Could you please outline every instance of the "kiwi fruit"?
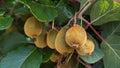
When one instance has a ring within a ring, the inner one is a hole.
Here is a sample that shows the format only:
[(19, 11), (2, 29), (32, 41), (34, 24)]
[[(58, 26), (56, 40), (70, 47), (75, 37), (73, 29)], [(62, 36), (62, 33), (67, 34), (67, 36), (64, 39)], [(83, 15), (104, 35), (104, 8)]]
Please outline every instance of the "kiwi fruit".
[(50, 58), (50, 59), (52, 62), (56, 62), (60, 59), (61, 55), (61, 54), (56, 51), (57, 52), (53, 52)]
[(77, 50), (76, 48), (77, 53), (82, 56), (87, 56), (91, 55), (94, 50), (95, 46), (94, 42), (93, 41), (93, 40), (89, 39), (91, 38), (88, 38), (86, 43), (85, 44), (85, 45), (80, 46)]
[(55, 48), (60, 54), (65, 55), (63, 54), (68, 54), (72, 52), (73, 52), (74, 49), (68, 46), (66, 42), (65, 41), (65, 35), (68, 28), (67, 27), (66, 25), (65, 27), (61, 28), (61, 29), (58, 33), (55, 40)]
[(24, 31), (26, 35), (32, 38), (34, 38), (38, 36), (38, 34), (39, 36), (42, 31), (42, 23), (38, 21), (35, 17), (29, 17), (26, 21), (24, 25)]
[(48, 47), (52, 48), (50, 49), (55, 49), (55, 41), (58, 31), (55, 29), (50, 29), (48, 33), (47, 34), (47, 43)]
[(67, 44), (71, 47), (78, 48), (80, 46), (84, 45), (87, 39), (87, 35), (85, 30), (84, 29), (84, 28), (79, 25), (76, 24), (74, 25), (68, 29), (65, 36), (65, 40)]
[(47, 46), (46, 39), (47, 34), (45, 30), (44, 29), (40, 35), (36, 37), (35, 42), (34, 42), (37, 47), (40, 48), (45, 48)]

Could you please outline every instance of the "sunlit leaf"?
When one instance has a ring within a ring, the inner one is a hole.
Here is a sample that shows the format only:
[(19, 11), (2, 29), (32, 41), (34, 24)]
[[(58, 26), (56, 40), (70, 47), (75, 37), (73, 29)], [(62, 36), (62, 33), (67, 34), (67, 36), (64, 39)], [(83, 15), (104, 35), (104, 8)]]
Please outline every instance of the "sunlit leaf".
[(111, 22), (112, 21), (120, 21), (120, 10), (119, 12), (120, 7), (120, 3), (114, 2), (116, 1), (108, 0), (100, 0), (96, 2), (93, 6), (91, 10), (91, 12), (90, 17), (93, 24), (94, 25), (100, 25)]

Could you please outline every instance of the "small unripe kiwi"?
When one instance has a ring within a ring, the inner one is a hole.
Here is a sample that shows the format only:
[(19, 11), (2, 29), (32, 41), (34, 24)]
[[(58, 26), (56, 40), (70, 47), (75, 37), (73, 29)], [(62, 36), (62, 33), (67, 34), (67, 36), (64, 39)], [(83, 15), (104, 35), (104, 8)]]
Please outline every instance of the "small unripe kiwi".
[(34, 42), (37, 47), (40, 48), (45, 48), (47, 46), (46, 39), (47, 34), (45, 30), (44, 29), (40, 35), (36, 37), (35, 42)]
[(38, 21), (35, 17), (29, 17), (26, 21), (24, 25), (24, 31), (26, 35), (32, 38), (34, 38), (38, 36), (38, 34), (39, 36), (42, 31), (42, 23)]
[(95, 46), (93, 41), (89, 38), (88, 38), (86, 43), (84, 44), (86, 45), (83, 45), (76, 49), (77, 53), (82, 56), (86, 56), (91, 55), (94, 50)]
[(58, 33), (55, 40), (55, 47), (58, 52), (63, 55), (65, 54), (69, 54), (69, 53), (73, 52), (74, 49), (68, 46), (68, 45), (65, 41), (65, 35), (68, 28), (66, 26), (62, 28)]
[(49, 31), (47, 35), (47, 43), (48, 47), (52, 48), (50, 49), (55, 49), (55, 41), (58, 31), (56, 29), (53, 29), (49, 30)]
[(56, 52), (55, 52), (51, 55), (50, 59), (52, 62), (56, 62), (60, 59), (61, 55), (60, 53)]
[(75, 24), (76, 25), (74, 25), (70, 28), (67, 30), (65, 38), (66, 43), (71, 47), (78, 48), (80, 46), (84, 45), (87, 39), (87, 35), (86, 32), (83, 27), (80, 26)]

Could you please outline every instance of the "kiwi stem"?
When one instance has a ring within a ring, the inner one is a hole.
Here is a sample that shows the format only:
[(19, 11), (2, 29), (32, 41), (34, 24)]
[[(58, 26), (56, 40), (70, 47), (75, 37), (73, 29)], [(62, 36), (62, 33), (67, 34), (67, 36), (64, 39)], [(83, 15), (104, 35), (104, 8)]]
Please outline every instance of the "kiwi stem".
[(82, 10), (87, 4), (89, 1), (87, 0), (80, 9)]
[(87, 68), (92, 68), (92, 66), (90, 64), (86, 63), (83, 61), (81, 61), (83, 60), (79, 58), (79, 54), (77, 57), (78, 62), (79, 62)]
[(65, 62), (68, 63), (72, 56), (74, 52), (74, 49), (73, 51), (68, 57)]
[(52, 29), (56, 28), (54, 26), (54, 19), (52, 22)]
[(74, 23), (75, 25), (77, 21), (76, 18), (77, 20), (76, 16), (77, 18), (77, 13), (75, 13), (74, 18)]
[(66, 26), (74, 26), (72, 25), (76, 24), (77, 20), (77, 17), (78, 13), (76, 12), (73, 18), (70, 19)]
[[(82, 26), (82, 22), (83, 24), (82, 19), (80, 19), (81, 21), (80, 25)], [(82, 17), (81, 16), (81, 18), (82, 18)]]
[(72, 17), (67, 24), (68, 27), (73, 19)]
[(83, 10), (79, 13), (78, 18), (82, 18), (81, 17), (86, 10), (92, 5), (92, 2), (90, 2), (82, 9)]

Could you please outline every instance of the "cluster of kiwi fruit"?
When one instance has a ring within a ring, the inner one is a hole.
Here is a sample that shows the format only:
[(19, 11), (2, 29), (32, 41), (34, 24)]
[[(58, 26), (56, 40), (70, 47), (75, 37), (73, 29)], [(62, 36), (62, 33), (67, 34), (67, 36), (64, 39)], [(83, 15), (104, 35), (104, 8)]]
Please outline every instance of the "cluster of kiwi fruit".
[(35, 39), (34, 44), (39, 48), (45, 48), (47, 46), (52, 49), (55, 49), (59, 54), (56, 53), (52, 55), (52, 56), (57, 59), (53, 60), (52, 59), (52, 58), (50, 59), (54, 62), (59, 59), (60, 54), (64, 55), (72, 53), (75, 49), (77, 53), (82, 56), (86, 56), (91, 55), (91, 54), (94, 50), (94, 43), (88, 36), (87, 38), (87, 34), (84, 28), (81, 26), (77, 24), (72, 24), (74, 25), (70, 26), (67, 25), (63, 27), (59, 30), (58, 30), (54, 27), (48, 31), (43, 28), (43, 23), (38, 21), (35, 17), (29, 17), (26, 21), (24, 27), (25, 34), (31, 38)]

